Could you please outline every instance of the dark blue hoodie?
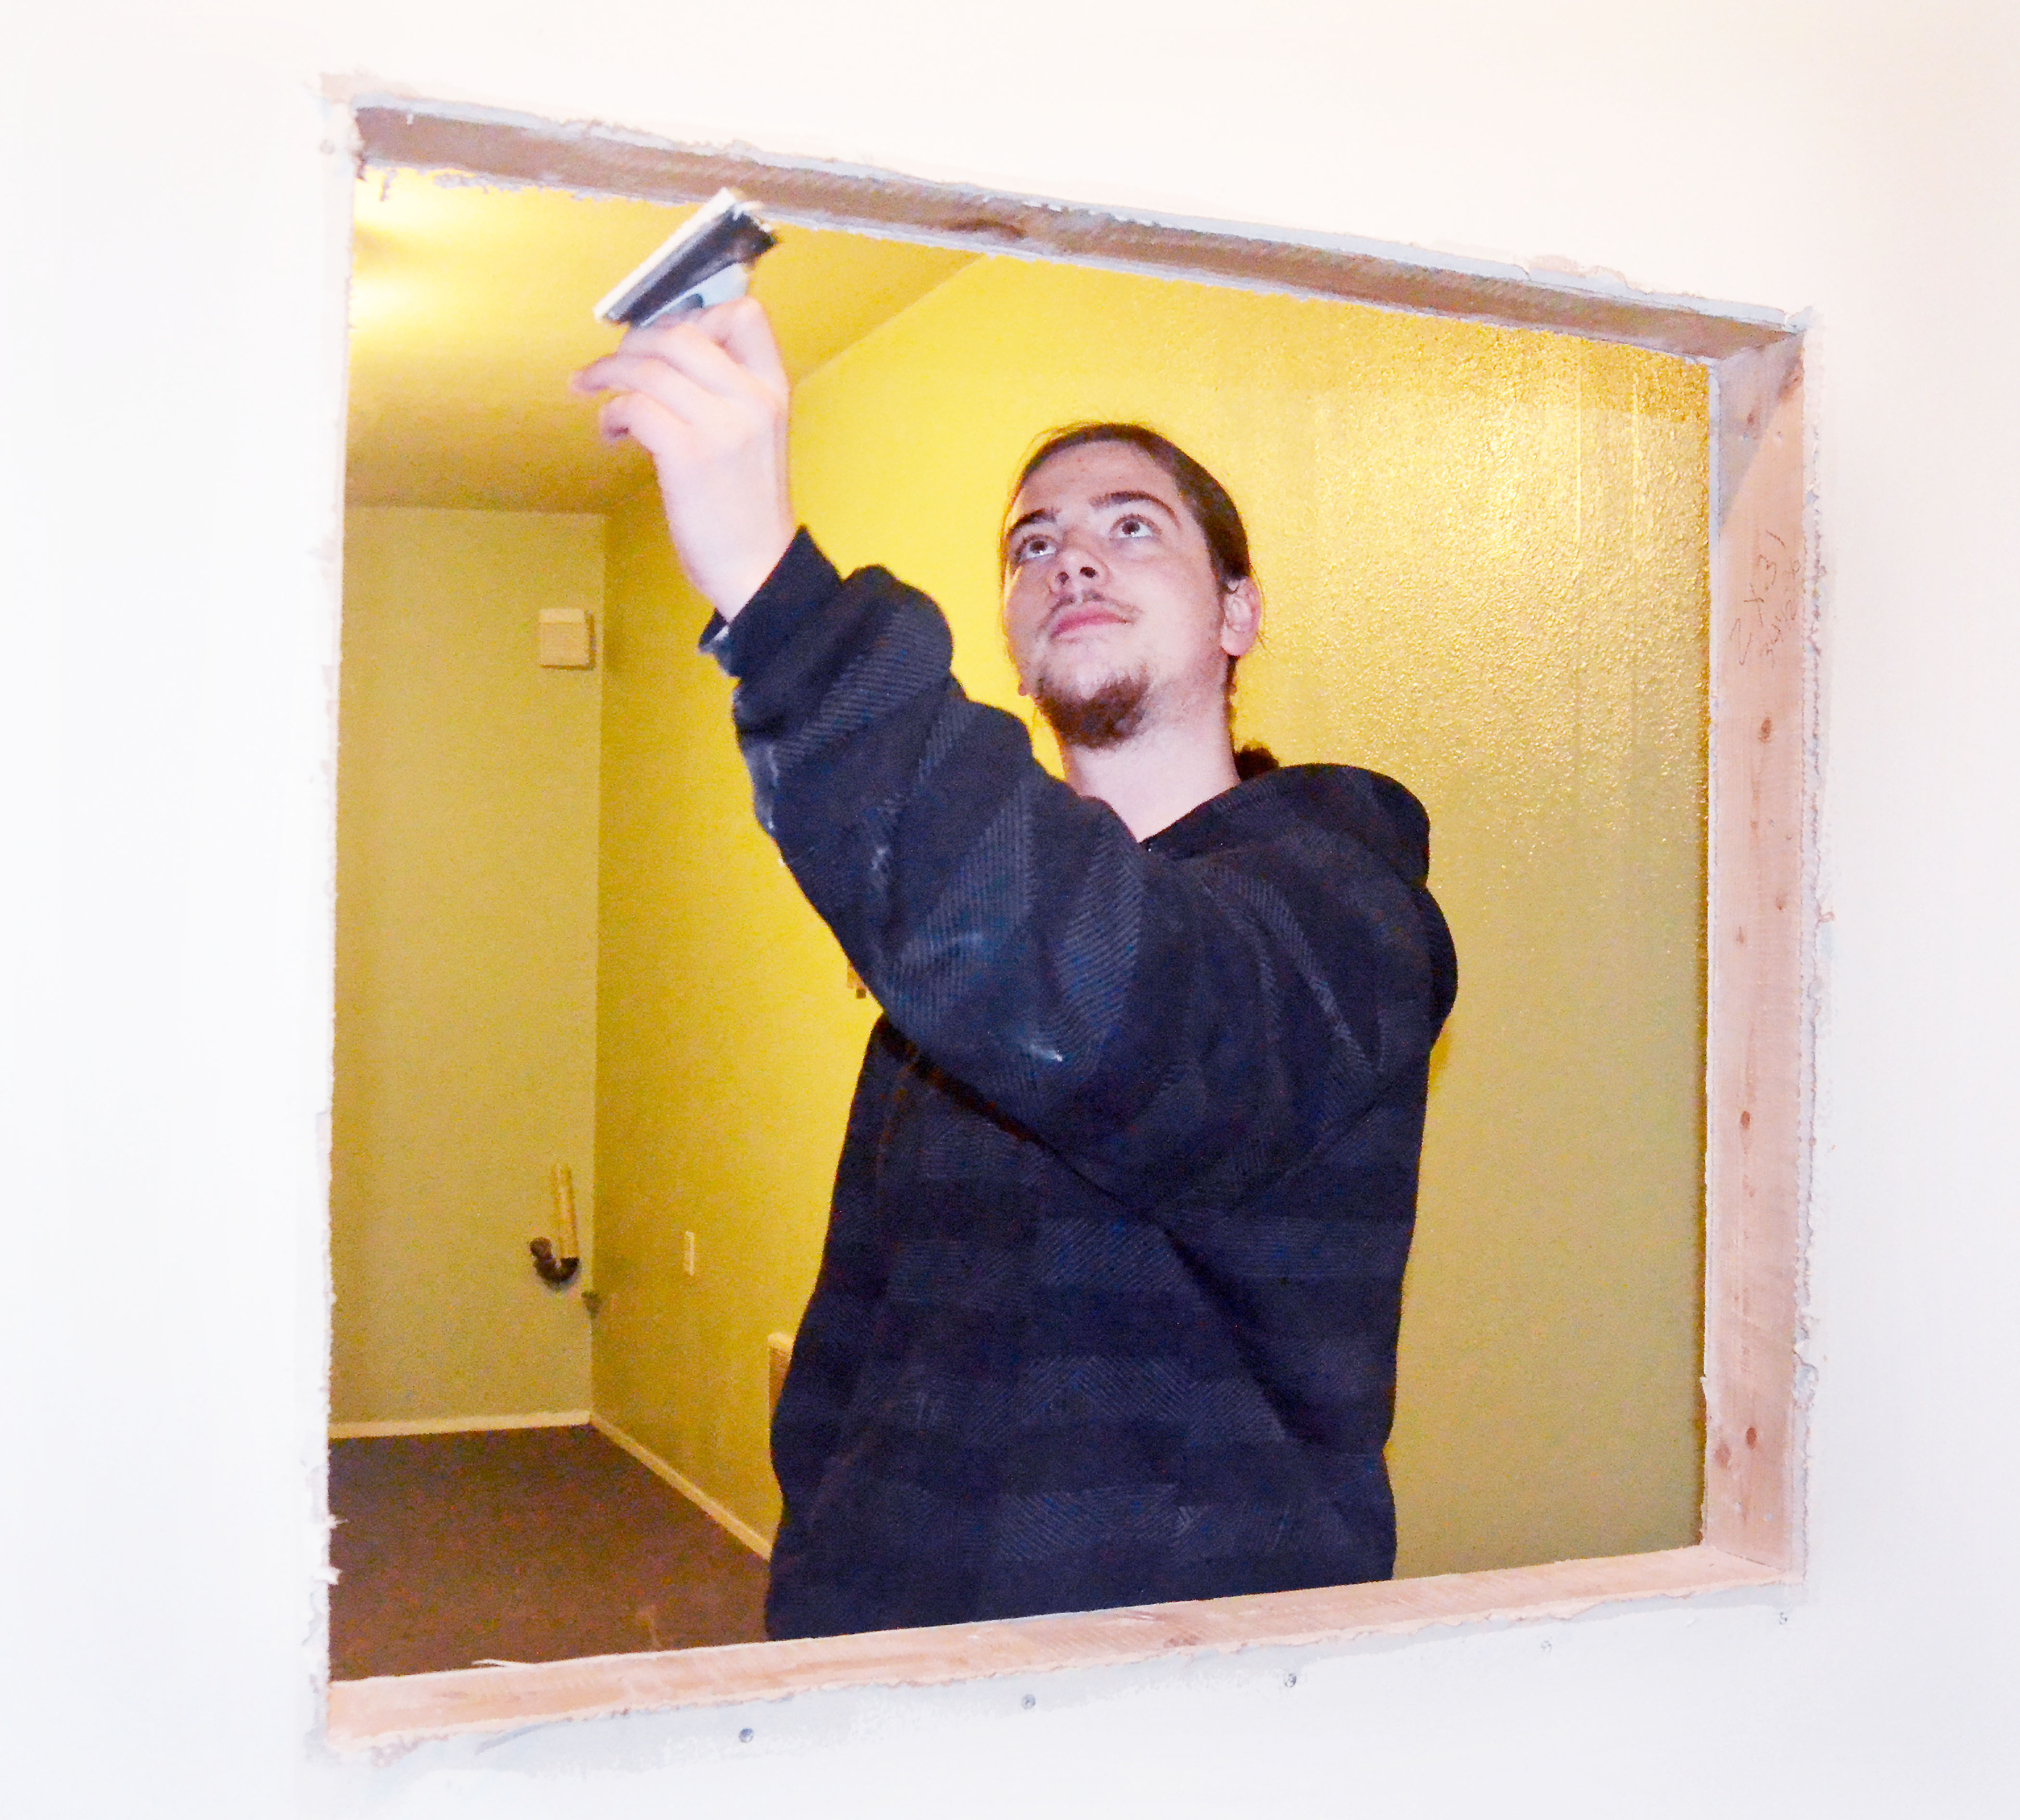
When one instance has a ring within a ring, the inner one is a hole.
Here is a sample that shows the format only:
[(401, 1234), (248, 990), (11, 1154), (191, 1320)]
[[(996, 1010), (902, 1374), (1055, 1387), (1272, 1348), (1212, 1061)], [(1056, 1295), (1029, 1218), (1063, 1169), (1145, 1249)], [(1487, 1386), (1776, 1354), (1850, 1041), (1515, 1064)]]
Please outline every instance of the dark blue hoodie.
[(767, 1615), (773, 1637), (807, 1636), (1346, 1583), (1392, 1572), (1395, 1526), (1382, 1451), (1392, 1421), (1400, 1292), (1414, 1217), (1429, 1052), (1456, 990), (1447, 928), (1426, 890), (1427, 821), (1393, 780), (1343, 765), (1288, 767), (1243, 782), (1140, 844), (1113, 812), (1048, 776), (1015, 717), (968, 700), (950, 674), (950, 635), (933, 602), (875, 568), (842, 579), (804, 532), (733, 626), (713, 623), (703, 642), (738, 680), (734, 714), (762, 823), (885, 1012), (872, 1034), (841, 1155), (824, 1255), (773, 1426), (772, 1458), (785, 1499)]

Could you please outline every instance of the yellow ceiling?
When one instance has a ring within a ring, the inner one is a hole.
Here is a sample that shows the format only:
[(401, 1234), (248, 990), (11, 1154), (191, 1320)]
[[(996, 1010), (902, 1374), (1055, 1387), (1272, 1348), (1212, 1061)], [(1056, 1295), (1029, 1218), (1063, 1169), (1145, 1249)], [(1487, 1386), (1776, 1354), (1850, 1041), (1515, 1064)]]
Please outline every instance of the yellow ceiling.
[[(617, 332), (592, 319), (592, 306), (692, 210), (535, 189), (499, 189), (412, 171), (372, 172), (357, 193), (351, 293), (347, 496), (351, 503), (599, 512), (650, 482), (649, 463), (634, 446), (606, 447), (594, 431), (594, 408), (566, 390), (568, 374), (615, 344)], [(767, 305), (795, 382), (943, 281), (977, 255), (791, 226), (757, 270), (754, 289)]]

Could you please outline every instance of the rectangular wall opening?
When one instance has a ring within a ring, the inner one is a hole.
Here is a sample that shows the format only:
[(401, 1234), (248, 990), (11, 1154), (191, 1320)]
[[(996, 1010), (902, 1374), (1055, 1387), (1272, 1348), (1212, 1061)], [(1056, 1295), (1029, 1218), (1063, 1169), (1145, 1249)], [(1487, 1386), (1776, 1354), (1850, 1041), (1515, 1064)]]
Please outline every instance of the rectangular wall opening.
[[(812, 1279), (841, 1117), (874, 1011), (752, 821), (720, 677), (692, 651), (704, 613), (673, 564), (645, 467), (597, 448), (580, 406), (538, 387), (600, 349), (585, 303), (607, 281), (597, 236), (633, 211), (638, 255), (663, 234), (663, 210), (734, 182), (789, 225), (759, 282), (795, 361), (797, 503), (838, 563), (883, 562), (941, 601), (971, 694), (1015, 703), (994, 622), (994, 531), (1014, 461), (1037, 430), (1089, 415), (1149, 418), (1220, 471), (1249, 514), (1270, 615), (1266, 652), (1244, 669), (1239, 725), (1290, 758), (1344, 758), (1403, 777), (1432, 812), (1435, 888), (1460, 943), (1463, 991), (1437, 1063), (1392, 1451), (1403, 1544), (1395, 1582), (910, 1633), (625, 1656), (332, 1683), (332, 1739), (374, 1743), (568, 1716), (1328, 1638), (1773, 1582), (1797, 1566), (1793, 1319), (1802, 1122), (1804, 641), (1800, 365), (1786, 326), (1695, 307), (1432, 268), (1361, 251), (1141, 223), (881, 180), (401, 107), (355, 109), (369, 175), (358, 216), (340, 881), (336, 1400), (337, 1432), (588, 1415), (744, 1546), (768, 1539), (777, 1506), (763, 1453), (772, 1335), (790, 1329)], [(489, 1077), (521, 1123), (445, 1190), (438, 1143), (361, 1086), (414, 1068), (417, 1049), (346, 1063), (380, 1001), (436, 1029), (434, 1085)], [(514, 336), (459, 333), (427, 295), (431, 261), (455, 240), (522, 300)], [(525, 1261), (556, 1160), (572, 1162), (585, 1212), (584, 1275), (557, 1295)], [(474, 640), (497, 652), (496, 717), (457, 743), (481, 657), (428, 645), (451, 544)], [(598, 668), (540, 672), (532, 655), (538, 610), (570, 603), (598, 617)], [(389, 1240), (430, 1205), (467, 1253), (454, 1269)], [(401, 946), (401, 891), (445, 929), (434, 955)], [(440, 841), (400, 860), (421, 816), (401, 768), (420, 766)], [(371, 757), (370, 715), (436, 743)], [(419, 1004), (463, 970), (465, 1010)], [(536, 187), (441, 187), (436, 170)], [(453, 856), (488, 816), (489, 861)], [(406, 1215), (385, 1177), (407, 1156)]]

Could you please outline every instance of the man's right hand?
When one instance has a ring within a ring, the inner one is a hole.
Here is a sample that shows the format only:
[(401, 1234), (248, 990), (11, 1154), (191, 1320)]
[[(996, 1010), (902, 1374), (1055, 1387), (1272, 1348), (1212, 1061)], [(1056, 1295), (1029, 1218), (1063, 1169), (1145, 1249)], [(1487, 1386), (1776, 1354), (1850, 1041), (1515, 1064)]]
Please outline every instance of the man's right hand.
[(788, 484), (789, 383), (762, 305), (747, 296), (693, 315), (630, 332), (615, 351), (575, 374), (572, 388), (582, 394), (616, 393), (600, 408), (599, 425), (607, 439), (630, 436), (652, 455), (672, 542), (690, 580), (725, 619), (732, 619), (771, 573), (791, 542), (796, 527)]

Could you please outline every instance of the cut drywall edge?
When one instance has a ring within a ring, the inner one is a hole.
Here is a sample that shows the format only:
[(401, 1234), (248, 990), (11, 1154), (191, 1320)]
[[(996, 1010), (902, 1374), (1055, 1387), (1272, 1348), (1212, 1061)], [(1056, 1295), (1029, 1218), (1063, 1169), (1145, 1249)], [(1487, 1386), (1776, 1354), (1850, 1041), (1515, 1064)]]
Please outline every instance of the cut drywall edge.
[(1640, 345), (1701, 360), (1778, 340), (1793, 332), (1787, 312), (1774, 307), (1643, 290), (1617, 274), (1553, 256), (1489, 257), (1273, 223), (1234, 223), (1172, 213), (997, 191), (816, 157), (795, 157), (739, 144), (683, 144), (594, 122), (558, 123), (496, 108), (401, 95), (361, 78), (325, 86), (325, 95), (352, 114), (358, 168), (389, 163), (465, 174), (485, 184), (527, 183), (581, 193), (693, 202), (728, 182), (757, 197), (776, 220), (866, 234), (1302, 296)]
[(525, 1429), (590, 1425), (593, 1419), (590, 1411), (580, 1410), (330, 1423), (328, 1430), (330, 1441), (354, 1439)]
[(711, 1496), (649, 1448), (601, 1415), (591, 1414), (587, 1419), (591, 1426), (701, 1509), (738, 1541), (768, 1562), (772, 1546), (768, 1540), (720, 1501)]
[(1437, 1629), (1458, 1634), (1514, 1623), (1565, 1621), (1652, 1607), (1658, 1601), (1784, 1599), (1784, 1578), (1774, 1570), (1701, 1546), (1644, 1554), (1324, 1589), (909, 1630), (886, 1631), (351, 1681), (330, 1686), (328, 1738), (338, 1750), (400, 1749), (431, 1738), (514, 1732), (533, 1724), (768, 1700), (847, 1687), (914, 1687), (1271, 1649), (1360, 1649)]

